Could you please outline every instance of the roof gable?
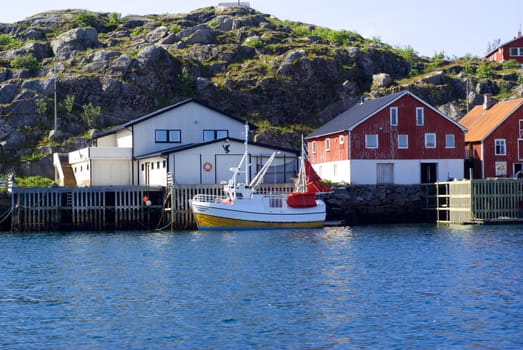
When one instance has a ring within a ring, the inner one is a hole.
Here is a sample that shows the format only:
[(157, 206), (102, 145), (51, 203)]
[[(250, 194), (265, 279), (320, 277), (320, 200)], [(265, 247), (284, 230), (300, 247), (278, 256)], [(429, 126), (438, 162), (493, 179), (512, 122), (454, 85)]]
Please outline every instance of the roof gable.
[[(148, 114), (120, 125), (107, 130), (97, 135), (99, 137), (106, 136), (115, 133), (119, 131), (155, 117), (162, 114), (166, 112), (180, 107), (190, 103), (194, 103), (209, 109), (241, 123), (245, 123), (241, 119), (234, 117), (212, 107), (202, 102), (198, 101), (194, 99), (187, 99), (182, 101), (175, 104), (164, 107)], [(249, 123), (251, 128), (255, 129), (255, 127)]]
[(405, 90), (403, 91), (386, 96), (371, 100), (355, 105), (322, 126), (307, 136), (306, 139), (338, 133), (346, 131), (350, 131), (382, 110), (395, 102), (401, 98), (408, 95), (414, 98), (424, 105), (465, 131), (465, 128), (461, 125), (452, 120), (430, 105), (409, 91)]
[(512, 46), (510, 45), (515, 44), (519, 41), (521, 41), (520, 45), (521, 44), (523, 44), (523, 36), (521, 36), (521, 33), (518, 33), (518, 36), (509, 41), (506, 42), (489, 51), (485, 56), (486, 57), (488, 57), (495, 53), (498, 50), (503, 47), (508, 46)]
[(480, 105), (475, 107), (460, 120), (460, 124), (466, 127), (468, 131), (465, 135), (465, 142), (475, 142), (482, 141), (486, 138), (506, 120), (519, 108), (523, 105), (523, 98), (496, 103), (488, 109), (486, 110)]

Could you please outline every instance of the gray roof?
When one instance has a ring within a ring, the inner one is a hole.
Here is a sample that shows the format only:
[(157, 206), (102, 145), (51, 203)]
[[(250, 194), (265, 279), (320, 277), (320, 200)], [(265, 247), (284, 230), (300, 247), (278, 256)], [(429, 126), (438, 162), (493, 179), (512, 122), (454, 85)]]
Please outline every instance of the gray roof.
[[(165, 112), (179, 107), (191, 102), (193, 102), (203, 106), (214, 111), (224, 115), (230, 118), (238, 121), (244, 123), (240, 118), (234, 117), (195, 99), (189, 98), (172, 105), (167, 106), (152, 112), (148, 114), (120, 125), (114, 127), (101, 132), (94, 137), (96, 138), (109, 135), (139, 123), (145, 120), (152, 118)], [(257, 129), (253, 124), (249, 123), (250, 129)]]
[(345, 131), (351, 130), (360, 123), (373, 115), (404, 95), (411, 94), (409, 91), (405, 90), (400, 92), (389, 95), (372, 100), (369, 100), (362, 103), (359, 103), (337, 116), (307, 136), (306, 139), (337, 133)]

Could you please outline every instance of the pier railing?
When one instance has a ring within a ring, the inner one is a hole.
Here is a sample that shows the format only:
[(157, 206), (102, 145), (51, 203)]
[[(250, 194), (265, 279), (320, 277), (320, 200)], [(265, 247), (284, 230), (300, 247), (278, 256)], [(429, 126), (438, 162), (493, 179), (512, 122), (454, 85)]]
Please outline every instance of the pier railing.
[(69, 229), (88, 230), (99, 230), (149, 228), (154, 228), (161, 224), (163, 209), (164, 189), (160, 187), (113, 186), (101, 187), (69, 188), (64, 187), (46, 188), (12, 188), (11, 193), (11, 230), (18, 231), (65, 230)]
[(442, 182), (436, 183), (436, 206), (438, 222), (454, 224), (494, 222), (512, 219), (520, 219), (520, 204), (523, 200), (523, 181), (506, 178), (495, 178), (497, 179), (477, 180), (469, 180)]

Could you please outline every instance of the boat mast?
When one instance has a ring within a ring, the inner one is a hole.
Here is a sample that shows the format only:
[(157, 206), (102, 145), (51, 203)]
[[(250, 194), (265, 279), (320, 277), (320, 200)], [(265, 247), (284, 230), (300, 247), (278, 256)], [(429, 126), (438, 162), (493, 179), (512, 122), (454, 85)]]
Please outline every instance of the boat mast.
[(245, 127), (245, 148), (244, 152), (245, 162), (245, 185), (247, 186), (250, 182), (249, 166), (248, 151), (248, 144), (249, 130), (249, 126), (247, 121), (246, 120)]

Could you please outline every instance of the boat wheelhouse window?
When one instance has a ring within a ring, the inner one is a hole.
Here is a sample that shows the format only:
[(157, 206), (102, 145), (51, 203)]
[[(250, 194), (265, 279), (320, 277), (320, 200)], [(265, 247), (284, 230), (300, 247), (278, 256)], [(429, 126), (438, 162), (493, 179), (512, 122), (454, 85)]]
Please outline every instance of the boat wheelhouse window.
[(204, 142), (219, 139), (226, 138), (230, 135), (228, 135), (228, 130), (204, 130), (203, 133), (203, 140)]
[(158, 143), (180, 143), (181, 141), (181, 130), (156, 129), (155, 132), (155, 142)]
[(269, 200), (269, 207), (272, 208), (282, 208), (283, 206), (283, 198), (281, 197), (270, 197)]

